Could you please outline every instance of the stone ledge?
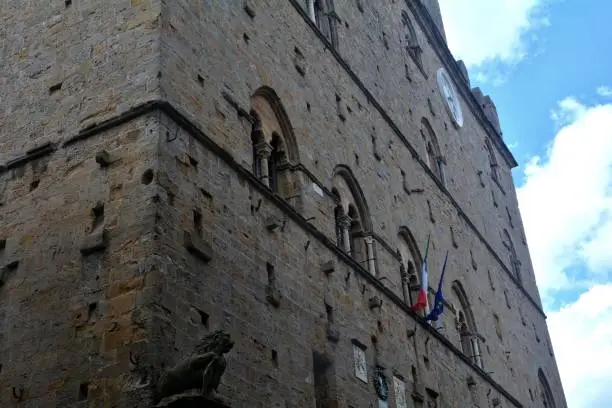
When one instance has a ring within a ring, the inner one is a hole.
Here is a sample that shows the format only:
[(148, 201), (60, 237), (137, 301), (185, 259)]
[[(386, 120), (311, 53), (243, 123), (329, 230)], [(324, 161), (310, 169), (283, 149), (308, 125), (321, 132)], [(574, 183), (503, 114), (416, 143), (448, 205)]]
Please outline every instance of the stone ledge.
[(102, 231), (95, 232), (85, 237), (82, 242), (80, 247), (80, 251), (82, 255), (86, 256), (96, 252), (105, 250), (107, 246), (107, 235), (106, 230), (100, 230)]
[(200, 259), (205, 262), (209, 262), (212, 258), (212, 247), (198, 236), (190, 233), (189, 231), (184, 230), (184, 245), (187, 250), (192, 254)]
[(213, 398), (193, 393), (185, 393), (163, 399), (160, 403), (155, 406), (155, 408), (230, 408), (230, 405), (220, 397), (213, 397)]

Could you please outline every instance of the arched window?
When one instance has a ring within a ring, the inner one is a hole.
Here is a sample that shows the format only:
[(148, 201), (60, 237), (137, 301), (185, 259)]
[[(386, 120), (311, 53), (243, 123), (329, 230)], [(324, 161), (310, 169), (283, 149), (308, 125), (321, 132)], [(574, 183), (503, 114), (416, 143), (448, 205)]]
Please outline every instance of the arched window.
[(404, 36), (405, 46), (407, 51), (419, 68), (422, 69), (422, 60), (421, 58), (422, 50), (418, 43), (417, 36), (411, 21), (406, 11), (402, 11), (402, 22), (404, 26)]
[(298, 151), (293, 131), (285, 111), (276, 93), (271, 88), (263, 87), (255, 92), (251, 99), (251, 115), (253, 122), (251, 137), (253, 153), (253, 174), (274, 192), (286, 199), (298, 199), (298, 205), (301, 201), (298, 176), (292, 173), (291, 166), (299, 162)]
[(412, 289), (418, 287), (419, 283), (419, 275), (422, 265), (422, 258), (417, 244), (412, 234), (409, 229), (405, 227), (401, 227), (399, 232), (398, 251), (401, 261), (400, 270), (402, 281), (402, 286), (404, 301), (408, 304), (413, 304), (410, 294)]
[(423, 118), (421, 122), (421, 134), (424, 143), (426, 155), (426, 161), (430, 169), (441, 182), (444, 183), (444, 159), (441, 153), (437, 138), (431, 126), (426, 118)]
[(556, 406), (553, 397), (553, 395), (547, 380), (542, 370), (543, 369), (539, 369), (538, 374), (540, 386), (540, 395), (543, 408), (555, 408)]
[(346, 166), (338, 166), (333, 177), (333, 192), (337, 200), (337, 204), (335, 210), (337, 242), (340, 247), (365, 268), (375, 275), (375, 252), (371, 222), (363, 193), (351, 172)]
[(490, 173), (492, 178), (497, 182), (499, 182), (498, 171), (498, 164), (495, 153), (488, 139), (485, 139), (485, 148), (487, 152), (490, 169)]
[(310, 18), (313, 22), (332, 45), (335, 49), (337, 45), (337, 17), (335, 11), (333, 0), (306, 0), (306, 8)]
[(514, 274), (517, 281), (521, 283), (522, 279), (520, 271), (520, 262), (517, 256), (515, 248), (512, 240), (508, 232), (505, 228), (503, 231), (504, 242), (503, 243), (507, 250), (510, 263), (510, 269)]
[(467, 356), (471, 361), (479, 367), (483, 368), (482, 358), (480, 351), (480, 337), (478, 334), (473, 314), (465, 292), (460, 282), (454, 281), (452, 285), (452, 294), (455, 299), (454, 303), (456, 311), (455, 320), (457, 331), (459, 335), (463, 354)]

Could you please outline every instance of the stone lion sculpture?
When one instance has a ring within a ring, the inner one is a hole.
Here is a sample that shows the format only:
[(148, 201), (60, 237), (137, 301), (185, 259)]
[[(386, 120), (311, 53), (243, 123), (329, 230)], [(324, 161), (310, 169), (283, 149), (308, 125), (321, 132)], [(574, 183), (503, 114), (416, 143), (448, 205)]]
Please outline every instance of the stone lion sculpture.
[(182, 394), (195, 389), (199, 389), (202, 396), (211, 397), (217, 389), (226, 367), (226, 362), (224, 355), (232, 349), (234, 344), (229, 334), (222, 330), (218, 330), (204, 338), (195, 348), (196, 354), (193, 356), (184, 360), (162, 375), (157, 386), (157, 393), (159, 399)]

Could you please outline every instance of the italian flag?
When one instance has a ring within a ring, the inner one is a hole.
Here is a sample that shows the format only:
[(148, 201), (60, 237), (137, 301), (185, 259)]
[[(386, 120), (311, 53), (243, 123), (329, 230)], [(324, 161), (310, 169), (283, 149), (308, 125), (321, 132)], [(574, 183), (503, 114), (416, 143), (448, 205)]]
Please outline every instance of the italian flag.
[(417, 311), (424, 310), (428, 313), (428, 299), (427, 295), (428, 289), (428, 271), (427, 262), (428, 252), (430, 240), (430, 236), (428, 236), (425, 254), (423, 261), (422, 267), (421, 278), (421, 286), (417, 300), (415, 304), (411, 306), (411, 309)]

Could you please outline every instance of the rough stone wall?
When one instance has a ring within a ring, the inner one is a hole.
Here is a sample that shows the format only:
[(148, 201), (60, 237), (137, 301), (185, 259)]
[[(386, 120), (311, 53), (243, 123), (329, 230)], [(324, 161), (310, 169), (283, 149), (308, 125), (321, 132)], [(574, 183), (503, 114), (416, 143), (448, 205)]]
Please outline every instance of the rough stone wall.
[[(184, 357), (183, 347), (172, 350), (173, 341), (189, 349), (203, 333), (222, 328), (230, 331), (236, 342), (235, 348), (228, 356), (228, 368), (220, 390), (237, 407), (263, 405), (298, 407), (314, 406), (313, 352), (320, 353), (332, 363), (338, 407), (363, 406), (376, 402), (372, 381), (374, 364), (382, 365), (390, 382), (393, 375), (403, 378), (408, 392), (413, 392), (413, 380), (440, 393), (437, 406), (462, 407), (468, 401), (485, 407), (490, 386), (475, 373), (473, 369), (412, 319), (374, 283), (326, 245), (281, 211), (269, 194), (263, 194), (248, 175), (235, 162), (230, 166), (185, 131), (175, 132), (177, 126), (167, 122), (176, 139), (163, 145), (160, 171), (161, 187), (170, 193), (160, 201), (160, 219), (163, 226), (162, 251), (167, 254), (173, 270), (166, 278), (164, 305), (173, 329), (166, 331), (166, 364), (172, 364)], [(212, 259), (207, 263), (200, 262), (182, 247), (184, 229), (193, 233), (200, 228), (202, 239), (211, 245)], [(368, 365), (368, 384), (354, 378), (353, 345), (355, 341), (365, 347)], [(268, 263), (274, 267), (278, 306), (269, 300)], [(270, 232), (266, 226), (271, 216), (286, 220), (283, 229)], [(190, 217), (194, 210), (202, 214), (202, 227), (196, 227)], [(376, 297), (383, 300), (381, 308), (370, 309), (370, 299)], [(333, 271), (326, 273), (321, 266), (332, 261)], [(326, 304), (334, 311), (332, 321), (328, 321)], [(469, 376), (476, 381), (471, 390), (465, 384)], [(490, 397), (504, 398), (494, 390)], [(415, 328), (417, 333), (410, 338), (407, 333)], [(205, 325), (199, 317), (203, 313), (207, 316)], [(185, 164), (182, 158), (192, 159), (191, 165)], [(412, 366), (417, 374), (413, 379)]]
[[(147, 346), (150, 333), (150, 299), (146, 296), (154, 284), (149, 276), (155, 265), (151, 257), (155, 253), (154, 228), (154, 198), (156, 186), (154, 182), (159, 124), (155, 116), (149, 115), (66, 145), (41, 157), (22, 162), (0, 173), (4, 201), (0, 209), (0, 237), (3, 243), (0, 253), (1, 282), (0, 289), (0, 406), (41, 407), (113, 406), (148, 407), (149, 390), (140, 387), (147, 382), (136, 362), (150, 352)], [(110, 164), (101, 167), (95, 156), (103, 151), (109, 152)]]
[[(452, 127), (437, 94), (435, 71), (442, 63), (417, 22), (413, 22), (423, 53), (422, 71), (402, 49), (400, 10), (411, 10), (404, 4), (362, 4), (363, 13), (353, 2), (335, 2), (339, 18), (339, 53), (351, 68), (342, 65), (290, 1), (213, 2), (116, 1), (100, 7), (92, 2), (40, 6), (11, 2), (0, 17), (4, 51), (0, 127), (0, 257), (2, 270), (0, 358), (1, 406), (12, 404), (12, 386), (25, 406), (149, 406), (151, 385), (159, 371), (185, 357), (202, 334), (217, 328), (227, 329), (236, 339), (221, 392), (234, 397), (235, 407), (281, 403), (297, 407), (314, 406), (314, 354), (334, 364), (326, 377), (340, 407), (359, 406), (375, 399), (371, 374), (377, 360), (390, 381), (394, 372), (426, 398), (425, 386), (438, 393), (438, 406), (488, 405), (492, 398), (501, 398), (502, 406), (539, 406), (529, 398), (538, 388), (537, 368), (543, 368), (560, 407), (565, 404), (530, 264), (508, 164), (500, 156), (500, 186), (489, 179), (482, 125), (462, 103), (466, 123), (460, 131)], [(435, 287), (446, 248), (451, 251), (446, 282), (460, 281), (467, 294), (483, 344), (484, 372), (462, 357), (448, 289), (449, 311), (444, 316), (443, 337), (426, 329), (407, 312), (401, 285), (398, 249), (400, 227), (410, 228), (421, 250), (431, 231), (430, 286)], [(299, 151), (299, 166), (294, 167), (296, 198), (271, 196), (252, 176), (251, 124), (246, 118), (252, 93), (263, 85), (275, 89), (288, 115)], [(331, 180), (338, 165), (348, 165), (365, 196), (375, 242), (376, 278), (336, 248)], [(431, 122), (447, 161), (445, 189), (423, 165), (424, 150), (419, 131), (422, 116)], [(500, 232), (508, 228), (522, 263), (524, 289), (536, 300), (531, 304), (507, 272), (510, 268)], [(367, 349), (369, 384), (354, 378), (353, 341)], [(183, 117), (147, 110), (121, 116), (140, 103), (160, 98), (169, 102)], [(269, 219), (277, 219), (282, 228), (268, 233)], [(320, 264), (333, 261), (333, 272), (326, 274)], [(21, 24), (8, 24), (15, 14), (25, 16)], [(59, 143), (81, 132), (82, 138), (64, 145)], [(498, 339), (494, 314), (500, 319), (502, 339)], [(87, 253), (99, 248), (104, 229), (107, 249)], [(186, 231), (197, 251), (186, 249)], [(509, 229), (506, 205), (515, 223)], [(97, 202), (104, 203), (103, 222)], [(270, 266), (276, 278), (270, 287)]]
[(160, 0), (108, 0), (103, 6), (97, 1), (55, 1), (41, 2), (14, 0), (4, 0), (0, 14), (0, 114), (0, 163), (10, 160), (31, 149), (50, 141), (57, 141), (73, 135), (81, 129), (127, 111), (131, 107), (149, 100), (158, 99)]
[[(525, 243), (509, 166), (498, 151), (499, 186), (491, 180), (484, 143), (484, 128), (463, 102), (464, 128), (454, 129), (439, 98), (434, 72), (442, 64), (418, 24), (414, 23), (423, 51), (423, 73), (395, 42), (402, 30), (400, 10), (411, 11), (401, 2), (381, 7), (369, 2), (363, 13), (351, 2), (337, 2), (336, 7), (341, 20), (339, 51), (358, 78), (350, 76), (291, 2), (280, 4), (264, 1), (249, 3), (250, 13), (239, 4), (194, 4), (179, 1), (163, 9), (164, 23), (162, 42), (163, 96), (246, 169), (251, 169), (250, 123), (239, 115), (250, 110), (250, 97), (259, 86), (269, 86), (277, 92), (288, 114), (300, 152), (300, 162), (307, 171), (302, 173), (302, 216), (334, 242), (333, 200), (313, 194), (313, 182), (330, 190), (334, 167), (340, 164), (350, 166), (365, 195), (377, 241), (378, 272), (394, 278), (383, 282), (400, 299), (399, 262), (389, 249), (397, 248), (399, 226), (408, 226), (422, 247), (430, 230), (434, 239), (431, 255), (430, 284), (435, 287), (446, 248), (453, 248), (449, 226), (453, 226), (458, 248), (452, 249), (447, 275), (448, 282), (460, 280), (467, 293), (479, 333), (486, 339), (482, 347), (485, 371), (526, 405), (531, 404), (528, 390), (538, 388), (537, 367), (542, 367), (562, 406), (563, 396), (555, 363), (549, 351), (546, 327)], [(424, 168), (419, 130), (421, 118), (427, 117), (438, 137), (446, 162), (446, 190), (441, 189)], [(533, 304), (509, 275), (511, 267), (502, 236), (503, 229), (508, 229), (522, 264), (523, 287), (533, 300)], [(359, 86), (360, 80), (389, 116), (385, 118)], [(410, 187), (424, 189), (424, 194), (406, 194), (403, 189), (402, 170)], [(447, 331), (455, 330), (452, 315), (445, 315)], [(502, 339), (497, 336), (494, 313), (501, 323)], [(233, 201), (226, 205), (229, 218), (235, 218)], [(384, 45), (381, 26), (390, 42), (388, 51)], [(376, 139), (377, 160), (373, 154), (372, 133)], [(513, 217), (514, 228), (509, 226), (506, 207)], [(506, 307), (504, 289), (514, 306)], [(410, 79), (406, 78), (404, 66), (408, 65)], [(422, 159), (414, 159), (411, 147)], [(495, 291), (487, 277), (490, 272)], [(359, 325), (358, 315), (351, 324)], [(287, 255), (285, 262), (296, 261)], [(320, 291), (309, 294), (321, 297)], [(458, 216), (459, 208), (466, 216)]]

